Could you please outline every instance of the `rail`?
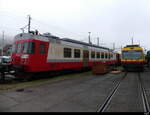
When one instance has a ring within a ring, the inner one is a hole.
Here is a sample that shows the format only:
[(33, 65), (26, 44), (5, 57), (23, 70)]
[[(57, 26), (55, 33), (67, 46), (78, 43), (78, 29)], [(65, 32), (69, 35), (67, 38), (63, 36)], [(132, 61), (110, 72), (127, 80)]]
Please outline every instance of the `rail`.
[(101, 107), (98, 107), (98, 110), (95, 112), (104, 112), (107, 108), (108, 107), (110, 102), (117, 91), (121, 83), (127, 75), (127, 72), (126, 72), (119, 81), (114, 87), (110, 93), (106, 98), (103, 104), (99, 106)]
[(142, 99), (144, 111), (145, 115), (149, 115), (150, 110), (148, 101), (147, 97), (144, 86), (142, 82), (140, 73), (138, 73), (138, 79), (139, 91), (140, 89)]

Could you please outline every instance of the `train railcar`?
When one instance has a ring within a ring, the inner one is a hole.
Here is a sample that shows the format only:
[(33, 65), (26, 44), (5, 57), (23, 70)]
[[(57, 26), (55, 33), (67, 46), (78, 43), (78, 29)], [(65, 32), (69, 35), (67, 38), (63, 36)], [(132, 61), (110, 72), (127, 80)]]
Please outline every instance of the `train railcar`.
[(148, 68), (149, 67), (150, 59), (150, 51), (147, 51), (145, 58), (145, 65), (146, 63)]
[(138, 45), (127, 45), (126, 47), (122, 48), (122, 50), (121, 63), (124, 69), (128, 71), (131, 70), (129, 71), (134, 70), (132, 71), (137, 70), (143, 71), (144, 69), (145, 58), (143, 50), (143, 48)]
[(79, 41), (66, 38), (61, 38), (54, 36), (49, 33), (42, 34), (42, 35), (36, 32), (28, 33), (21, 33), (15, 36), (15, 40), (13, 46), (13, 50), (11, 58), (12, 58), (12, 62), (11, 62), (16, 71), (19, 72), (33, 73), (37, 72), (56, 71), (68, 69), (77, 69), (91, 67), (95, 64), (98, 63), (102, 63), (113, 64), (117, 63), (116, 58), (116, 53), (114, 53), (111, 49), (104, 47), (102, 47), (95, 45)]

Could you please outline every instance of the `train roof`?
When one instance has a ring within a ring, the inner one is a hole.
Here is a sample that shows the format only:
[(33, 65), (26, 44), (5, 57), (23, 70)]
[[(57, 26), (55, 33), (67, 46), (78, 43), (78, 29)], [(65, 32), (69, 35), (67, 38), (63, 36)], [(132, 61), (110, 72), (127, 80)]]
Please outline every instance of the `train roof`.
[(113, 50), (106, 47), (99, 46), (94, 44), (90, 44), (85, 42), (80, 41), (71, 39), (69, 38), (60, 38), (56, 36), (49, 34), (51, 33), (39, 34), (37, 35), (33, 33), (19, 33), (21, 34), (17, 34), (15, 37), (16, 40), (31, 39), (35, 39), (43, 41), (48, 41), (60, 43), (62, 41), (63, 41), (76, 44), (87, 46), (92, 47), (99, 48), (104, 50), (108, 50), (112, 52)]
[(132, 47), (141, 47), (138, 45), (127, 45), (123, 48)]
[(125, 51), (126, 49), (126, 51), (131, 50), (143, 50), (142, 46), (141, 48), (140, 45), (127, 45), (123, 48), (121, 49)]
[(61, 40), (67, 41), (70, 42), (84, 45), (88, 46), (92, 46), (98, 48), (109, 50), (112, 50), (110, 49), (105, 47), (99, 46), (92, 44), (91, 44), (84, 42), (80, 41), (67, 38), (62, 38)]

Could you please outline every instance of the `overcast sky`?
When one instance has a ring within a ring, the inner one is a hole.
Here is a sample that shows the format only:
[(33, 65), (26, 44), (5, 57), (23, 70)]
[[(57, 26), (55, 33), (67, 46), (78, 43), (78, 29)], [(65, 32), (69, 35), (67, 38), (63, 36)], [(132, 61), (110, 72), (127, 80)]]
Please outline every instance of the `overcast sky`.
[(25, 26), (28, 22), (27, 14), (30, 14), (32, 19), (31, 22), (31, 29), (33, 30), (38, 29), (40, 33), (49, 32), (57, 36), (62, 37), (66, 37), (87, 42), (88, 42), (88, 32), (91, 32), (91, 38), (93, 43), (97, 44), (97, 37), (101, 38), (100, 39), (100, 43), (105, 46), (112, 48), (114, 42), (117, 49), (122, 46), (122, 47), (128, 44), (131, 44), (132, 35), (135, 43), (139, 43), (143, 46), (148, 50), (150, 50), (150, 0), (0, 0), (0, 34), (4, 30), (6, 35), (13, 36), (21, 32), (20, 28)]

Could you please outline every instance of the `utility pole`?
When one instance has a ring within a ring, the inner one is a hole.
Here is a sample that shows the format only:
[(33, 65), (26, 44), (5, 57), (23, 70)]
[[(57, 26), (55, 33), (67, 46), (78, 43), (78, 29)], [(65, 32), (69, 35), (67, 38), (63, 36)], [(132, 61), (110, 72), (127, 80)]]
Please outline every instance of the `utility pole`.
[(97, 37), (97, 44), (99, 47), (99, 37)]
[(132, 46), (133, 44), (133, 36), (132, 38)]
[(89, 44), (91, 44), (90, 36), (91, 32), (87, 32), (89, 33)]
[(28, 15), (28, 33), (30, 33), (30, 29), (31, 19), (30, 15)]
[(24, 33), (24, 28), (19, 28), (23, 31), (21, 32)]
[(113, 50), (115, 50), (115, 43), (113, 43)]

